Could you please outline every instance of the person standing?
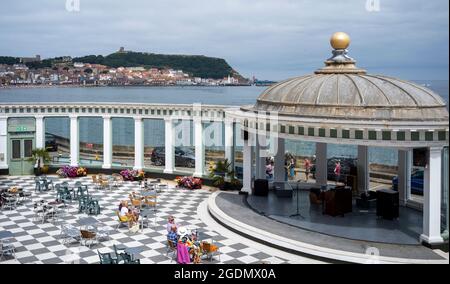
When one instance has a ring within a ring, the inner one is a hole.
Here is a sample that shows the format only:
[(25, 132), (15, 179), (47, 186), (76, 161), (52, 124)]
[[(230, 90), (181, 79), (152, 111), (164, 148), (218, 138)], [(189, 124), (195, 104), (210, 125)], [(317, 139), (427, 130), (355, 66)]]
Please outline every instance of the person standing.
[(266, 177), (268, 180), (272, 180), (273, 176), (273, 163), (272, 161), (267, 165), (266, 166)]
[(172, 227), (175, 226), (176, 226), (175, 219), (173, 216), (169, 216), (168, 219), (168, 223), (166, 225), (166, 229), (169, 234), (172, 230)]
[(304, 162), (305, 174), (306, 182), (310, 181), (309, 180), (309, 178), (311, 170), (311, 161), (307, 158), (305, 158)]
[(335, 174), (336, 182), (336, 186), (339, 180), (340, 180), (341, 170), (341, 165), (339, 160), (338, 160), (335, 165), (334, 174)]
[(295, 159), (292, 157), (291, 157), (289, 165), (289, 168), (290, 174), (289, 174), (292, 180), (293, 179), (295, 178)]

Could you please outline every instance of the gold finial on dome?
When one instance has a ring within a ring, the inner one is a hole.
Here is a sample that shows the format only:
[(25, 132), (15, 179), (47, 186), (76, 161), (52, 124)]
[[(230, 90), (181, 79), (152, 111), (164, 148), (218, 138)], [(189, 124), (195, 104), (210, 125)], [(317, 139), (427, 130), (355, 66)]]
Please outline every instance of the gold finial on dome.
[(347, 34), (343, 32), (337, 32), (333, 34), (330, 40), (331, 45), (334, 49), (339, 50), (347, 49), (350, 44), (350, 36)]
[(348, 53), (347, 49), (350, 44), (350, 39), (349, 35), (343, 32), (337, 32), (332, 35), (330, 42), (333, 48), (332, 53), (332, 57), (326, 60), (325, 63), (326, 66), (320, 69), (315, 71), (316, 74), (366, 74), (366, 70), (360, 69), (356, 66), (356, 61), (347, 54)]

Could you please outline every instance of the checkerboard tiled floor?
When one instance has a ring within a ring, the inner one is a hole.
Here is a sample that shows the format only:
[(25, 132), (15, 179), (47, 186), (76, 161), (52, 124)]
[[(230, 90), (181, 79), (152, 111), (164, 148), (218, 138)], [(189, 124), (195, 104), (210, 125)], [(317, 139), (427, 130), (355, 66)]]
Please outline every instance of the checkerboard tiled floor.
[[(78, 202), (69, 203), (68, 210), (60, 220), (54, 224), (49, 222), (43, 223), (34, 220), (33, 203), (42, 200), (53, 201), (56, 197), (56, 191), (34, 193), (34, 177), (23, 177), (1, 176), (0, 181), (0, 187), (18, 186), (29, 192), (33, 192), (32, 201), (25, 202), (14, 210), (5, 209), (0, 212), (0, 231), (7, 230), (14, 234), (13, 244), (16, 249), (16, 259), (8, 258), (0, 260), (0, 263), (99, 263), (99, 258), (97, 252), (112, 252), (113, 244), (118, 244), (128, 247), (140, 247), (142, 251), (139, 256), (141, 263), (175, 263), (166, 253), (166, 229), (167, 217), (171, 215), (175, 216), (178, 226), (185, 226), (189, 228), (198, 228), (202, 239), (212, 239), (220, 247), (220, 263), (286, 263), (285, 259), (277, 258), (247, 246), (238, 241), (224, 237), (216, 232), (209, 230), (208, 226), (202, 222), (197, 213), (197, 208), (201, 202), (208, 198), (210, 192), (206, 190), (187, 191), (170, 186), (158, 195), (158, 208), (156, 216), (152, 217), (150, 226), (135, 234), (128, 231), (127, 227), (122, 227), (116, 230), (117, 224), (116, 210), (120, 200), (127, 200), (129, 192), (138, 190), (138, 184), (134, 182), (125, 182), (120, 187), (110, 190), (98, 190), (94, 188), (90, 177), (79, 178), (74, 180), (55, 178), (57, 183), (67, 180), (72, 186), (77, 180), (88, 186), (90, 195), (99, 200), (102, 209), (100, 215), (94, 216), (97, 220), (111, 230), (110, 236), (111, 240), (98, 243), (93, 245), (89, 248), (78, 243), (65, 245), (59, 237), (61, 224), (72, 224), (76, 226), (79, 218), (86, 217), (85, 213), (78, 213)], [(219, 257), (215, 257), (213, 263), (219, 263)], [(202, 263), (212, 263), (206, 259)]]

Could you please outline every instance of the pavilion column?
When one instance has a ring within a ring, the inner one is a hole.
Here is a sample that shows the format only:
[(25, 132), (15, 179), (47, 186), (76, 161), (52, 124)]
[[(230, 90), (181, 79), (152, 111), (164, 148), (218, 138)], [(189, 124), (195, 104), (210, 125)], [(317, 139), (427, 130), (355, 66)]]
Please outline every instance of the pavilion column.
[(205, 147), (203, 139), (204, 137), (204, 130), (203, 123), (201, 119), (201, 117), (198, 117), (194, 118), (194, 132), (195, 154), (195, 169), (194, 176), (199, 177), (203, 177), (205, 173)]
[(174, 131), (173, 122), (171, 118), (166, 118), (165, 121), (165, 166), (164, 173), (172, 174), (174, 171), (175, 160), (174, 143)]
[(243, 156), (243, 187), (241, 191), (250, 194), (252, 193), (252, 178), (253, 158), (253, 152), (252, 145), (253, 141), (252, 140), (253, 138), (251, 134), (245, 131), (244, 130), (244, 135)]
[(427, 150), (429, 150), (428, 159), (424, 174), (424, 186), (423, 221), (423, 232), (420, 238), (421, 241), (429, 244), (436, 244), (444, 242), (441, 236), (441, 209), (442, 171), (442, 147), (432, 147)]
[(327, 144), (325, 143), (316, 143), (316, 170), (315, 174), (316, 178), (316, 184), (320, 185), (321, 186), (326, 186), (328, 183), (328, 179), (327, 158)]
[(7, 169), (8, 167), (8, 155), (7, 148), (8, 150), (7, 144), (8, 146), (7, 135), (8, 131), (7, 130), (7, 117), (0, 117), (0, 169)]
[(36, 148), (45, 148), (45, 130), (44, 117), (42, 116), (35, 116), (35, 130), (36, 144), (35, 142)]
[(235, 151), (234, 138), (234, 125), (233, 120), (227, 119), (226, 119), (224, 123), (225, 133), (225, 157), (231, 165), (231, 167), (234, 171), (235, 166), (234, 165), (234, 155)]
[(144, 132), (143, 128), (144, 125), (142, 117), (138, 117), (134, 119), (135, 123), (135, 138), (134, 136), (135, 144), (135, 162), (134, 169), (137, 170), (142, 170), (144, 167)]
[(275, 154), (274, 161), (274, 183), (278, 184), (279, 185), (284, 184), (286, 180), (285, 158), (285, 139), (283, 138), (278, 137), (277, 144), (277, 150)]
[(70, 165), (73, 166), (78, 166), (79, 164), (79, 120), (77, 116), (70, 116)]
[(257, 137), (256, 150), (256, 179), (266, 179), (266, 169), (265, 171), (266, 164), (266, 160), (267, 154), (266, 156), (264, 148), (266, 145), (266, 135), (264, 134), (259, 134), (255, 137)]
[(358, 154), (357, 167), (357, 180), (358, 192), (360, 193), (364, 193), (369, 191), (370, 185), (370, 179), (369, 158), (369, 150), (368, 146), (364, 146), (360, 145), (357, 150)]
[(399, 201), (402, 206), (405, 206), (407, 202), (410, 198), (411, 180), (412, 156), (412, 151), (408, 149), (409, 150), (402, 150), (404, 149), (398, 151), (398, 183)]
[(112, 167), (112, 118), (108, 116), (104, 116), (103, 119), (103, 163), (102, 168), (108, 169)]

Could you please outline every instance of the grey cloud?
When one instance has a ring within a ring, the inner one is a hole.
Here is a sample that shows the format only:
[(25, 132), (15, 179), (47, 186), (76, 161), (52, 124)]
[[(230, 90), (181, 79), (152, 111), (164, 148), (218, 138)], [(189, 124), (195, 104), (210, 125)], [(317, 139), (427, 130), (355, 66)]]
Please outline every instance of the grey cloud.
[(81, 12), (71, 13), (65, 10), (65, 0), (5, 0), (0, 11), (0, 55), (20, 56), (39, 54), (46, 57), (61, 55), (109, 54), (122, 46), (134, 50), (165, 53), (201, 54), (225, 58), (234, 67), (246, 76), (255, 75), (260, 78), (279, 79), (309, 73), (322, 66), (324, 60), (330, 56), (329, 37), (334, 31), (342, 30), (349, 33), (353, 40), (350, 49), (351, 55), (358, 60), (358, 64), (372, 72), (393, 75), (408, 79), (421, 79), (448, 78), (448, 32), (448, 0), (380, 0), (381, 12), (369, 13), (365, 8), (366, 0), (335, 1), (331, 0), (228, 0), (224, 1), (212, 0), (123, 1), (103, 0), (81, 0)]

